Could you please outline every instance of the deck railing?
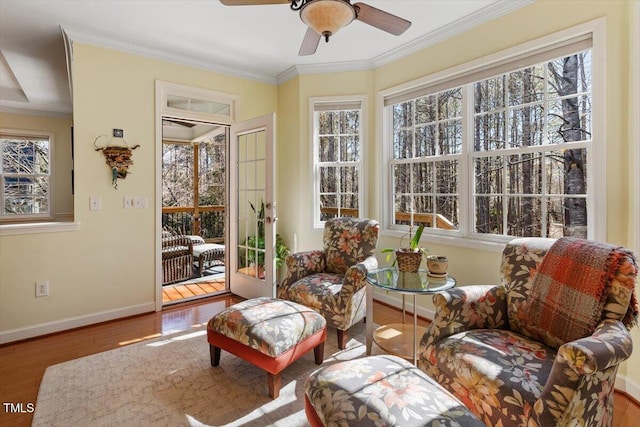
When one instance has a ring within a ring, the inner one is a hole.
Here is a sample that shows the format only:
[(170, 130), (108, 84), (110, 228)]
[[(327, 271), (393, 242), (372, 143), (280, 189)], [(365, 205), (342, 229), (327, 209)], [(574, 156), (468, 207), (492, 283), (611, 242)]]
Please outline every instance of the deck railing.
[(223, 243), (225, 239), (225, 207), (221, 205), (216, 206), (201, 206), (196, 209), (191, 207), (162, 207), (162, 223), (163, 229), (168, 229), (177, 234), (194, 235), (198, 235), (204, 238), (206, 242), (219, 243)]

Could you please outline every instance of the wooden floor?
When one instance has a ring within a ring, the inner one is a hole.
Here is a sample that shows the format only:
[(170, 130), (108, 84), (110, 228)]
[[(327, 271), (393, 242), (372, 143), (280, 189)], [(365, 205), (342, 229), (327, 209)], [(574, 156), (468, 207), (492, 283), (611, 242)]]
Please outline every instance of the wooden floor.
[[(86, 327), (29, 340), (0, 346), (0, 399), (4, 406), (0, 410), (0, 426), (30, 426), (32, 418), (28, 404), (35, 404), (40, 383), (45, 370), (48, 366), (108, 350), (205, 325), (211, 317), (230, 305), (240, 300), (231, 294), (227, 294), (191, 303), (173, 306), (157, 313), (152, 313)], [(616, 392), (613, 427), (626, 427), (637, 426), (640, 419), (640, 405), (623, 394)], [(394, 308), (375, 302), (374, 321), (380, 325), (401, 321), (401, 312)], [(6, 408), (5, 403), (12, 404), (14, 409), (18, 409), (18, 403), (23, 409), (23, 413), (10, 413)], [(427, 321), (420, 319), (419, 324), (428, 325)], [(327, 339), (335, 339), (335, 335), (331, 334)]]
[(163, 286), (163, 304), (169, 304), (201, 297), (211, 294), (216, 294), (225, 290), (225, 277), (217, 278), (206, 281), (191, 283), (189, 282)]

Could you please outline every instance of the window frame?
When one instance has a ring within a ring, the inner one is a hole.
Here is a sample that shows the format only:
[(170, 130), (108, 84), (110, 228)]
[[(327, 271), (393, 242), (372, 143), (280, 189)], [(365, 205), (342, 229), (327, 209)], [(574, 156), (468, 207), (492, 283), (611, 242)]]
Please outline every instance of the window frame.
[[(383, 235), (400, 238), (407, 234), (408, 227), (394, 224), (392, 192), (393, 179), (390, 164), (393, 159), (393, 116), (389, 101), (410, 93), (433, 88), (432, 93), (460, 86), (472, 88), (472, 84), (453, 84), (464, 77), (506, 63), (535, 55), (546, 48), (582, 37), (590, 36), (592, 43), (591, 52), (592, 70), (592, 139), (587, 154), (589, 169), (587, 176), (587, 234), (589, 239), (606, 240), (606, 203), (597, 202), (606, 198), (606, 119), (605, 114), (606, 74), (605, 23), (603, 17), (571, 28), (527, 42), (481, 58), (467, 62), (379, 92), (378, 99), (382, 144), (378, 154), (383, 170), (380, 184), (382, 192), (381, 204)], [(473, 190), (473, 97), (467, 96), (463, 108), (463, 156), (460, 160), (459, 210), (460, 220), (459, 231), (449, 231), (426, 227), (425, 234), (433, 242), (474, 248), (499, 250), (505, 242), (514, 237), (508, 236), (474, 233)]]
[(55, 217), (55, 181), (54, 150), (55, 142), (53, 133), (33, 130), (13, 129), (2, 128), (0, 131), (0, 137), (8, 137), (29, 139), (34, 138), (48, 140), (48, 174), (46, 174), (48, 180), (47, 203), (47, 212), (43, 213), (34, 214), (12, 215), (8, 216), (4, 214), (5, 199), (4, 188), (4, 172), (0, 176), (0, 185), (2, 190), (0, 193), (0, 225), (20, 224), (25, 223), (34, 222), (53, 221)]
[[(312, 223), (314, 229), (323, 229), (325, 221), (320, 220), (320, 201), (319, 182), (320, 176), (319, 171), (320, 165), (318, 160), (319, 146), (319, 133), (317, 117), (317, 113), (324, 111), (354, 110), (353, 105), (359, 104), (360, 115), (359, 120), (360, 124), (359, 135), (359, 151), (358, 155), (359, 159), (357, 162), (345, 162), (356, 166), (358, 173), (358, 217), (365, 217), (366, 200), (365, 199), (365, 187), (364, 173), (366, 172), (364, 155), (367, 138), (367, 112), (366, 97), (362, 95), (357, 95), (353, 96), (313, 97), (309, 98), (309, 124), (310, 138), (312, 148), (311, 153), (311, 168), (313, 188), (312, 195)], [(335, 106), (335, 109), (327, 110), (327, 106)], [(344, 162), (331, 162), (333, 164), (338, 165)]]

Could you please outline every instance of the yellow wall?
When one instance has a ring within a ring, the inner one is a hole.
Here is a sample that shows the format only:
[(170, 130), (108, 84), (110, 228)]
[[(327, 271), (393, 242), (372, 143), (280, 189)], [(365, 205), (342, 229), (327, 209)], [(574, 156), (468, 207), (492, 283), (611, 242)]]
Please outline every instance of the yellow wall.
[[(95, 319), (117, 315), (154, 310), (156, 294), (156, 266), (155, 243), (156, 239), (155, 114), (155, 79), (239, 95), (239, 119), (245, 119), (277, 110), (277, 86), (219, 74), (80, 43), (74, 43), (73, 74), (74, 86), (75, 162), (75, 221), (79, 223), (79, 231), (0, 237), (0, 333), (6, 334), (41, 325), (91, 317)], [(98, 135), (111, 134), (113, 128), (124, 128), (124, 138), (129, 145), (140, 144), (139, 148), (133, 151), (133, 165), (126, 179), (120, 180), (118, 190), (111, 187), (110, 171), (102, 154), (94, 150), (93, 142)], [(147, 209), (123, 209), (123, 196), (146, 196), (150, 202)], [(34, 298), (34, 282), (43, 280), (50, 281), (50, 297)], [(89, 211), (89, 196), (102, 197), (102, 211)], [(10, 128), (13, 121), (7, 120)]]
[[(274, 111), (278, 113), (277, 165), (279, 230), (292, 248), (303, 250), (320, 247), (321, 233), (312, 231), (311, 166), (308, 103), (309, 97), (336, 95), (366, 95), (368, 102), (369, 136), (364, 154), (368, 217), (381, 218), (378, 152), (380, 144), (376, 98), (378, 91), (601, 17), (606, 17), (607, 53), (606, 77), (607, 171), (607, 240), (640, 251), (630, 237), (639, 218), (634, 218), (633, 207), (637, 185), (629, 158), (632, 153), (631, 119), (628, 86), (632, 71), (629, 59), (632, 1), (549, 1), (541, 0), (517, 11), (400, 60), (371, 71), (302, 75), (277, 87), (82, 44), (74, 44), (74, 120), (76, 132), (76, 181), (75, 216), (80, 225), (79, 231), (74, 232), (1, 237), (0, 242), (0, 332), (127, 308), (144, 309), (152, 305), (155, 297), (155, 166), (154, 80), (158, 79), (240, 95), (240, 120)], [(432, 253), (444, 253), (450, 257), (450, 269), (461, 285), (498, 282), (499, 252), (427, 243)], [(127, 142), (142, 145), (134, 152), (131, 173), (115, 191), (110, 185), (109, 172), (101, 155), (93, 150), (93, 141), (97, 135), (110, 133), (112, 128), (124, 128)], [(620, 371), (633, 385), (634, 398), (640, 398), (640, 334), (637, 328), (632, 331), (636, 351)], [(148, 196), (150, 209), (123, 210), (121, 199), (125, 196)], [(33, 297), (33, 282), (46, 279), (51, 281), (51, 297), (37, 299)], [(102, 196), (102, 211), (88, 211), (88, 196)], [(397, 239), (383, 236), (378, 247), (397, 246)]]
[[(308, 97), (359, 93), (369, 95), (371, 131), (364, 158), (369, 162), (366, 176), (370, 200), (366, 214), (374, 218), (382, 218), (380, 207), (381, 182), (377, 178), (383, 166), (375, 164), (381, 144), (378, 123), (378, 109), (375, 93), (468, 62), (600, 17), (606, 17), (606, 102), (607, 186), (607, 241), (632, 248), (640, 253), (632, 238), (638, 218), (634, 218), (633, 203), (636, 192), (635, 173), (628, 159), (633, 153), (629, 122), (638, 119), (631, 114), (628, 86), (633, 65), (629, 57), (632, 20), (628, 18), (633, 8), (633, 2), (621, 1), (548, 1), (542, 0), (517, 11), (370, 72), (339, 73), (300, 77), (296, 89), (300, 104), (300, 139), (292, 149), (298, 152), (298, 163), (292, 166), (301, 172), (298, 181), (290, 184), (297, 189), (293, 194), (305, 196), (305, 203), (287, 204), (290, 218), (305, 236), (298, 239), (299, 250), (321, 247), (321, 234), (305, 232), (311, 229), (312, 201), (309, 192), (311, 188), (311, 160), (309, 134)], [(498, 283), (500, 252), (448, 246), (431, 242), (426, 244), (432, 253), (446, 254), (449, 258), (450, 272), (457, 278), (460, 285)], [(621, 385), (640, 399), (640, 328), (634, 328), (632, 334), (636, 348), (630, 360), (621, 367), (620, 371), (632, 385)], [(397, 247), (398, 239), (382, 234), (377, 247)], [(423, 298), (419, 304), (428, 310), (433, 308), (429, 298)], [(379, 261), (384, 264), (384, 257), (380, 256)]]
[(71, 172), (72, 166), (71, 143), (71, 134), (72, 118), (53, 118), (18, 114), (0, 113), (0, 128), (4, 128), (31, 131), (49, 132), (53, 134), (53, 154), (52, 163), (54, 170), (54, 179), (53, 183), (54, 195), (54, 216), (60, 220), (71, 220), (73, 216), (73, 197), (71, 187)]

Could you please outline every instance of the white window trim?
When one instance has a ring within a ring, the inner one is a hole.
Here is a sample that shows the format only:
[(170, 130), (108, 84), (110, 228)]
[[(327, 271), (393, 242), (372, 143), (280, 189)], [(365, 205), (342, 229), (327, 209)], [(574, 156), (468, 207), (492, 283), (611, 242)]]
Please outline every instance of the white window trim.
[(7, 225), (19, 223), (36, 222), (46, 222), (55, 220), (55, 179), (54, 152), (55, 148), (54, 134), (51, 132), (47, 132), (31, 130), (15, 129), (9, 129), (1, 128), (0, 134), (24, 138), (33, 137), (42, 138), (46, 137), (49, 141), (49, 185), (47, 199), (48, 197), (48, 213), (44, 214), (5, 216), (0, 216), (0, 225)]
[[(235, 122), (238, 114), (237, 107), (239, 97), (235, 95), (200, 88), (196, 88), (175, 83), (157, 80), (156, 83), (156, 96), (157, 108), (162, 116), (219, 123), (229, 125)], [(223, 115), (173, 108), (168, 106), (168, 96), (176, 96), (213, 102), (229, 105), (229, 115)]]
[(311, 182), (313, 186), (311, 193), (310, 207), (312, 205), (311, 220), (313, 230), (324, 229), (324, 221), (320, 221), (318, 204), (319, 198), (317, 183), (318, 178), (315, 164), (318, 139), (319, 141), (315, 119), (316, 105), (322, 104), (355, 103), (360, 103), (360, 138), (359, 151), (360, 164), (358, 180), (359, 217), (367, 217), (366, 210), (367, 202), (364, 176), (367, 170), (365, 155), (368, 137), (368, 117), (366, 96), (362, 95), (347, 96), (309, 97), (309, 137), (312, 149), (310, 153), (311, 175)]
[[(382, 149), (377, 150), (379, 163), (384, 170), (380, 175), (378, 185), (384, 195), (381, 199), (382, 225), (382, 235), (401, 239), (407, 232), (394, 228), (389, 196), (391, 185), (388, 167), (391, 153), (388, 149), (390, 142), (390, 133), (386, 132), (391, 126), (392, 117), (385, 105), (385, 99), (401, 93), (451, 80), (457, 77), (522, 55), (552, 45), (588, 34), (592, 34), (592, 139), (594, 143), (587, 152), (587, 161), (590, 168), (587, 178), (588, 204), (588, 236), (594, 240), (607, 241), (606, 192), (606, 32), (605, 18), (599, 18), (559, 32), (533, 40), (511, 48), (378, 92), (377, 96), (379, 131)], [(497, 251), (502, 250), (504, 243), (509, 237), (484, 235), (480, 238), (470, 236), (468, 231), (469, 223), (468, 215), (470, 204), (468, 158), (460, 165), (466, 176), (460, 178), (468, 185), (461, 185), (460, 192), (461, 222), (459, 232), (450, 233), (446, 236), (434, 229), (424, 229), (430, 241), (449, 245)], [(469, 126), (469, 122), (462, 125)], [(466, 105), (462, 108), (470, 108)]]

